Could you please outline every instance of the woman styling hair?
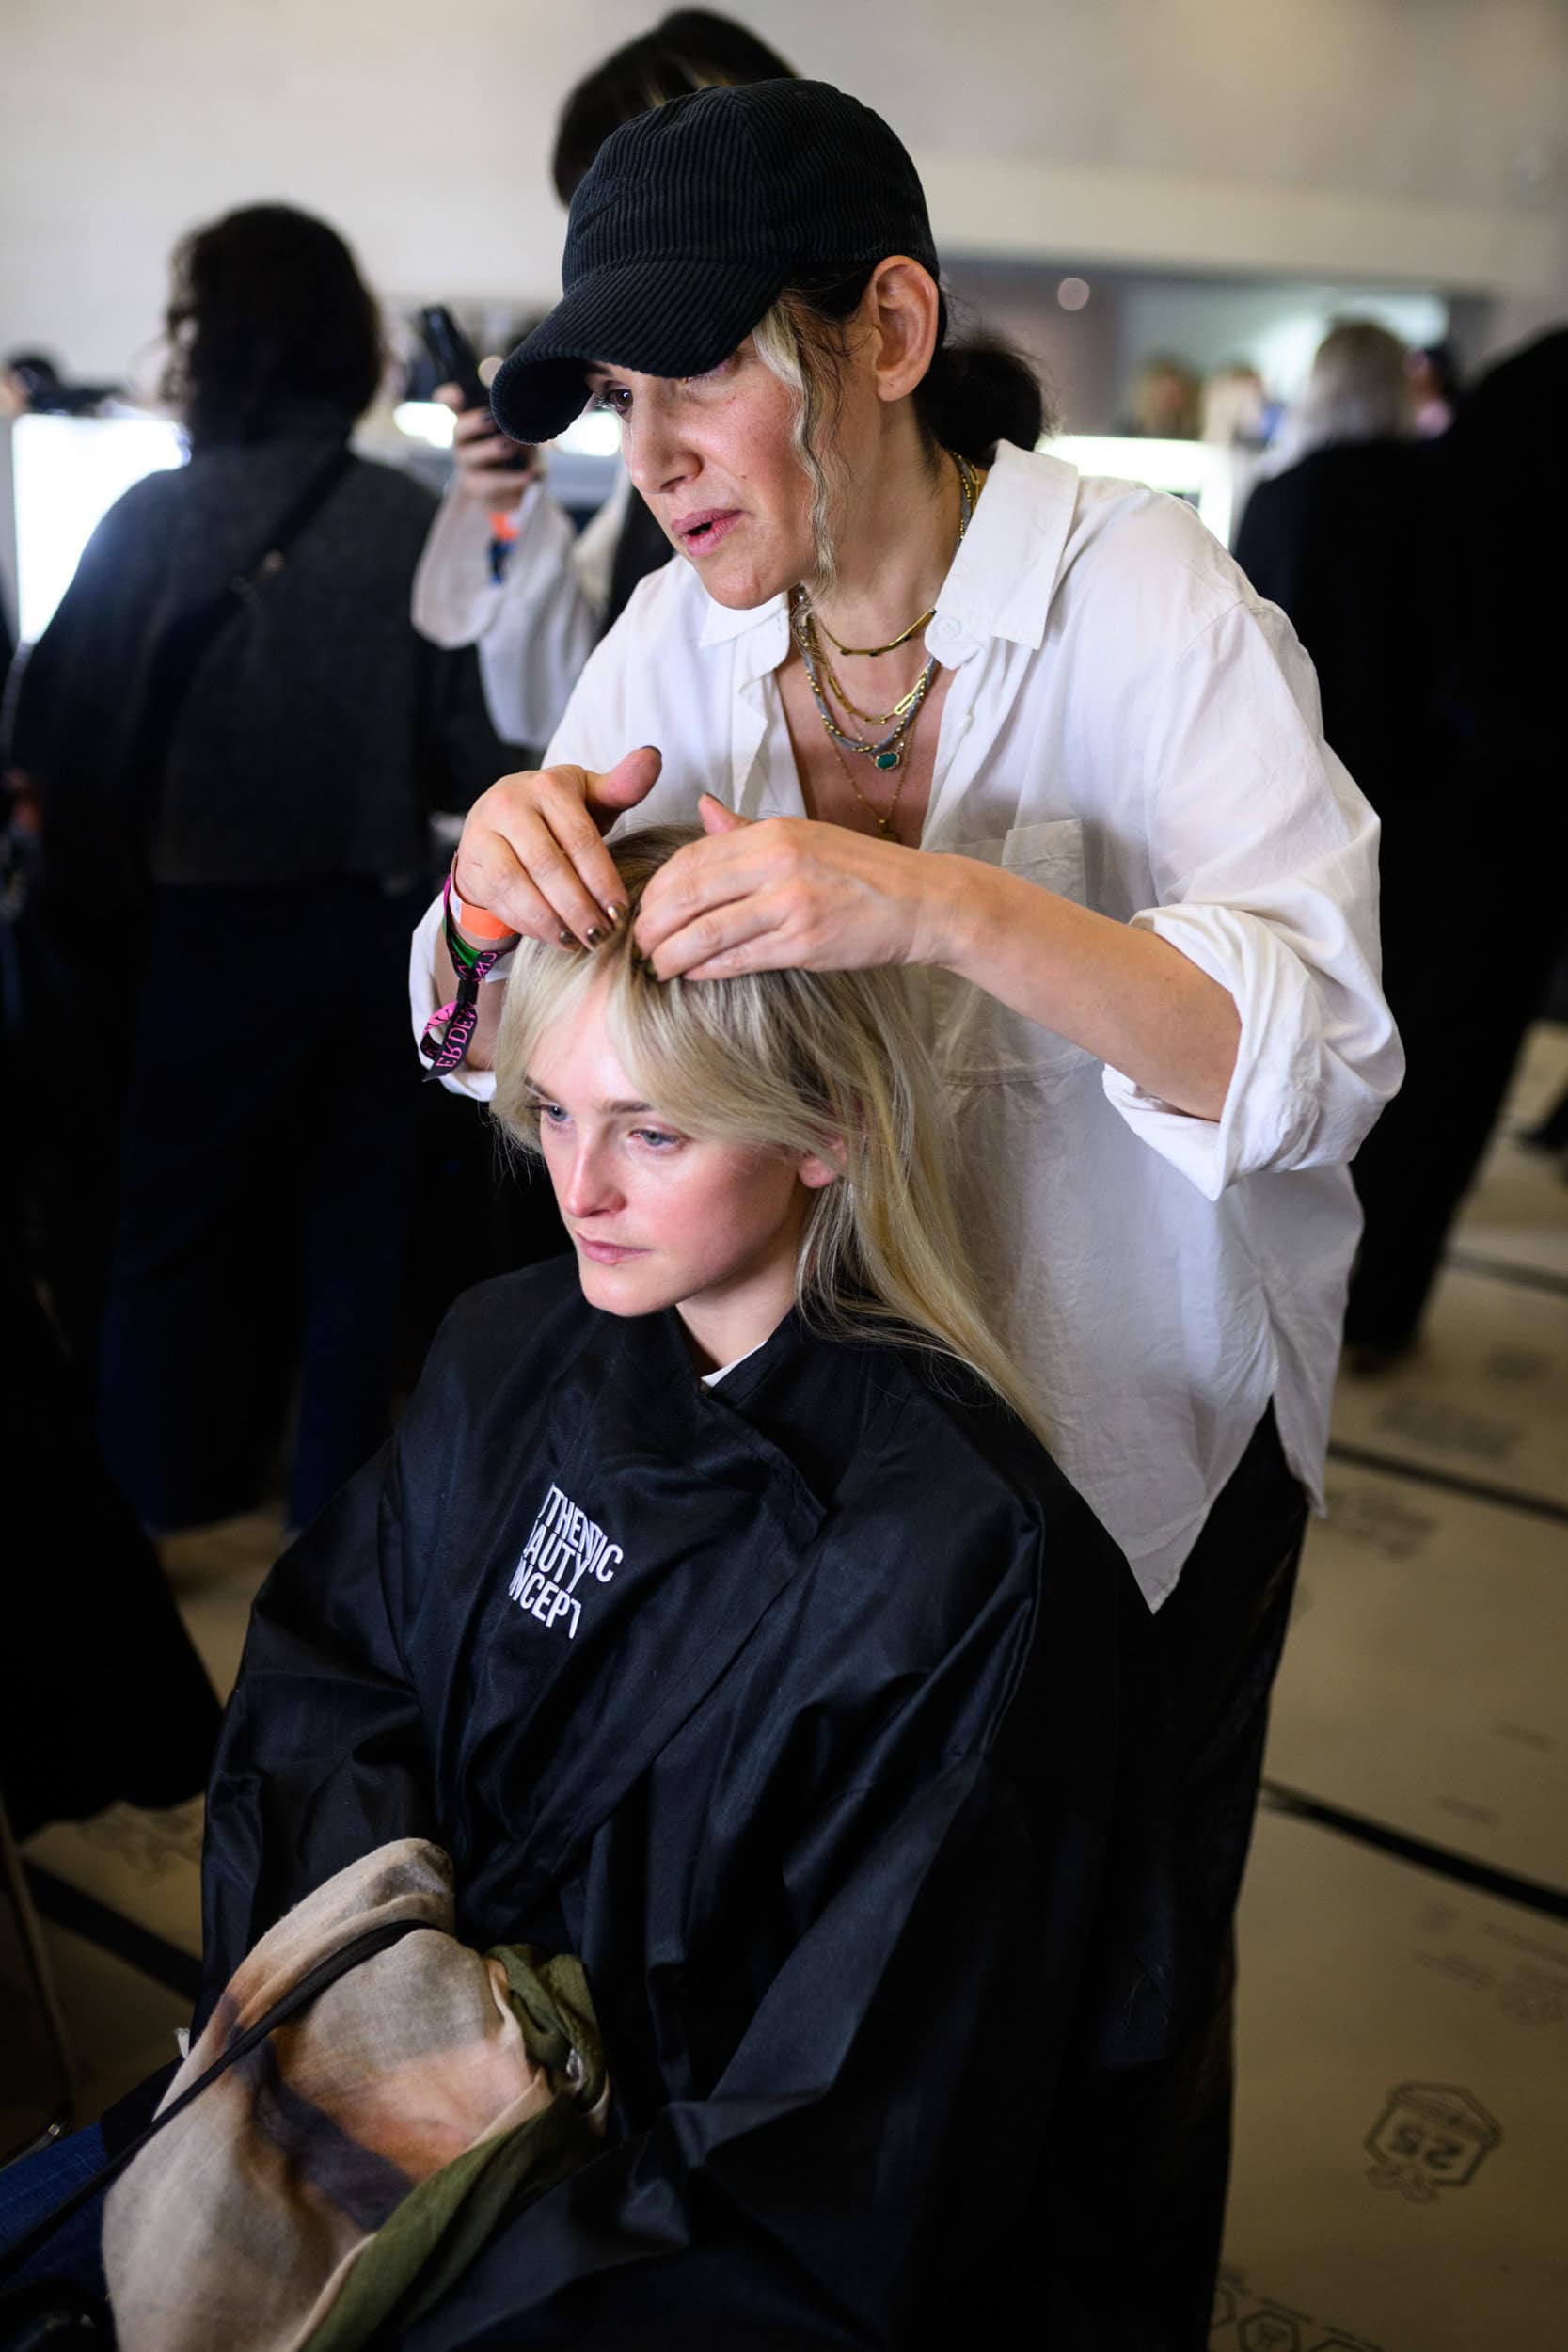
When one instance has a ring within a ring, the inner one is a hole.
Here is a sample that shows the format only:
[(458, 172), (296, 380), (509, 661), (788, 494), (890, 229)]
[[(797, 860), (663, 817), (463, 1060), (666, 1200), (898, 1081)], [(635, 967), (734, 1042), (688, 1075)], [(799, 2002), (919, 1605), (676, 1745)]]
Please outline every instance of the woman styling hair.
[[(1200, 2342), (1208, 2324), (1227, 2171), (1229, 1929), (1308, 1495), (1319, 1494), (1344, 1286), (1357, 1225), (1346, 1163), (1400, 1076), (1400, 1049), (1376, 981), (1375, 817), (1322, 739), (1312, 673), (1293, 637), (1183, 504), (1036, 453), (1038, 399), (1022, 364), (950, 343), (925, 199), (906, 151), (874, 113), (822, 83), (777, 82), (682, 98), (614, 134), (573, 200), (560, 306), (510, 358), (492, 389), (502, 424), (526, 440), (558, 432), (588, 399), (620, 416), (627, 469), (685, 560), (646, 581), (588, 664), (541, 771), (505, 779), (475, 805), (454, 863), (459, 898), (528, 935), (603, 947), (626, 913), (601, 835), (628, 809), (705, 827), (648, 885), (635, 936), (660, 979), (721, 977), (766, 968), (917, 965), (956, 1130), (956, 1187), (989, 1318), (1052, 1433), (1054, 1454), (1127, 1552), (1156, 1618), (1163, 1683), (1149, 1734), (1161, 1746), (1173, 1996), (1164, 2051), (1128, 2040), (1129, 2090), (1114, 2145), (1081, 2164), (1084, 2298), (1148, 2341)], [(479, 989), (478, 1065), (499, 991)]]
[[(531, 944), (518, 952), (499, 1047), (497, 1113), (547, 1168), (578, 1255), (468, 1294), (447, 1323), (398, 1438), (282, 1560), (257, 1602), (208, 1800), (203, 2021), (241, 1959), (281, 1914), (366, 1852), (408, 1836), (435, 1839), (451, 1857), (463, 1940), (571, 1947), (584, 1959), (617, 2102), (607, 2148), (573, 2178), (499, 2227), (453, 2292), (397, 2341), (411, 2352), (531, 2343), (693, 2347), (935, 2344), (979, 2318), (1003, 2330), (1010, 2256), (1049, 2270), (1059, 2248), (1038, 2188), (1102, 1874), (1116, 1757), (1117, 1615), (1138, 1604), (1112, 1545), (1008, 1403), (1019, 1385), (983, 1326), (947, 1191), (941, 1093), (895, 971), (753, 974), (713, 987), (655, 981), (624, 930), (602, 959)], [(135, 2344), (202, 2345), (200, 2229), (136, 2310)], [(631, 835), (614, 854), (631, 905), (689, 834)], [(260, 2328), (286, 2260), (269, 2241), (255, 2269), (224, 2284)], [(320, 2196), (352, 2213), (372, 2196), (339, 2159)], [(311, 2228), (331, 2222), (304, 2178)]]

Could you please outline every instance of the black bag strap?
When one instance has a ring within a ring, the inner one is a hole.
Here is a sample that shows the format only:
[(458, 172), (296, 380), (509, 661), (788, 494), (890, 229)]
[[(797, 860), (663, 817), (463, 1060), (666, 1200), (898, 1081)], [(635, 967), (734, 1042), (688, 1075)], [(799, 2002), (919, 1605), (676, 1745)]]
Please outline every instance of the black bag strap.
[(128, 792), (135, 833), (144, 845), (151, 832), (162, 776), (179, 713), (205, 653), (226, 624), (257, 597), (265, 582), (285, 567), (291, 548), (356, 461), (347, 443), (335, 447), (325, 462), (314, 469), (253, 560), (202, 603), (174, 616), (155, 643), (149, 662), (145, 689), (126, 764)]
[(316, 1963), (260, 2018), (230, 2042), (213, 2063), (129, 2143), (8, 2249), (0, 2253), (0, 2280), (25, 2264), (65, 2221), (105, 2191), (145, 2147), (209, 2086), (345, 1974), (416, 1931), (432, 1927), (428, 1919), (414, 1917), (385, 1922), (357, 1935)]

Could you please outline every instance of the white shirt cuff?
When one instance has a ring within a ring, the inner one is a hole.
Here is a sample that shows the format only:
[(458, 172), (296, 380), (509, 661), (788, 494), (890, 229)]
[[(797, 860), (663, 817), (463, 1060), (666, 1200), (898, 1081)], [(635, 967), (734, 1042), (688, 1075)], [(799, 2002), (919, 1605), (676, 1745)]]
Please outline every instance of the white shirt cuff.
[(1139, 912), (1132, 921), (1167, 940), (1231, 995), (1243, 1023), (1235, 1066), (1220, 1120), (1209, 1120), (1177, 1110), (1107, 1065), (1102, 1077), (1105, 1096), (1131, 1127), (1191, 1181), (1207, 1199), (1215, 1200), (1241, 1175), (1292, 1166), (1317, 1123), (1323, 1030), (1316, 998), (1307, 968), (1259, 918), (1232, 908), (1181, 904)]

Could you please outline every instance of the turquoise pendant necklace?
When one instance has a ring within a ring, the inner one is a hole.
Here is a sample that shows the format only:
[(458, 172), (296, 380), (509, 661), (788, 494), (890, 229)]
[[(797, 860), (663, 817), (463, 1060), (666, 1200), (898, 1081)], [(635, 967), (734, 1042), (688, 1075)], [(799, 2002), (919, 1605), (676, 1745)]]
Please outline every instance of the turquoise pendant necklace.
[(901, 766), (908, 747), (905, 739), (923, 704), (938, 663), (929, 657), (913, 690), (908, 708), (879, 742), (851, 736), (838, 725), (827, 701), (816, 667), (820, 650), (816, 643), (814, 624), (802, 590), (796, 591), (795, 636), (816, 707), (830, 739), (837, 745), (866, 756), (879, 771), (894, 771)]
[[(817, 713), (833, 745), (865, 756), (879, 772), (899, 771), (908, 753), (908, 739), (928, 691), (938, 665), (934, 657), (928, 658), (894, 726), (878, 741), (851, 735), (839, 725), (832, 711), (817, 666), (827, 667), (826, 658), (816, 637), (816, 626), (804, 586), (793, 591), (791, 618), (793, 632)], [(962, 543), (974, 512), (976, 476), (967, 461), (954, 454), (962, 501), (958, 542)]]

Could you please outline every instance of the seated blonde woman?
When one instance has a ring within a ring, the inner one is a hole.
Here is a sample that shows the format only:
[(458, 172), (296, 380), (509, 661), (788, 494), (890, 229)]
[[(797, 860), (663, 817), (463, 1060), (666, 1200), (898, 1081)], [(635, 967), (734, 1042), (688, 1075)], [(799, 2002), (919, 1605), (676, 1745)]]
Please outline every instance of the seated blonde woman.
[[(1050, 2215), (1037, 2191), (1100, 1883), (1116, 1737), (1120, 1556), (1042, 1449), (975, 1306), (942, 1170), (939, 1099), (895, 971), (778, 972), (711, 984), (657, 983), (626, 927), (596, 958), (525, 941), (510, 983), (498, 1056), (498, 1117), (546, 1165), (577, 1254), (468, 1293), (450, 1316), (398, 1437), (283, 1558), (259, 1598), (210, 1796), (205, 2014), (240, 1959), (280, 1915), (349, 1862), (396, 1837), (430, 1837), (454, 1859), (460, 1937), (573, 1950), (586, 1963), (615, 2097), (603, 2153), (509, 2220), (407, 2347), (914, 2344), (984, 2306), (1025, 2222), (1034, 2278), (1050, 2278)], [(631, 834), (613, 851), (631, 903), (686, 832)]]

